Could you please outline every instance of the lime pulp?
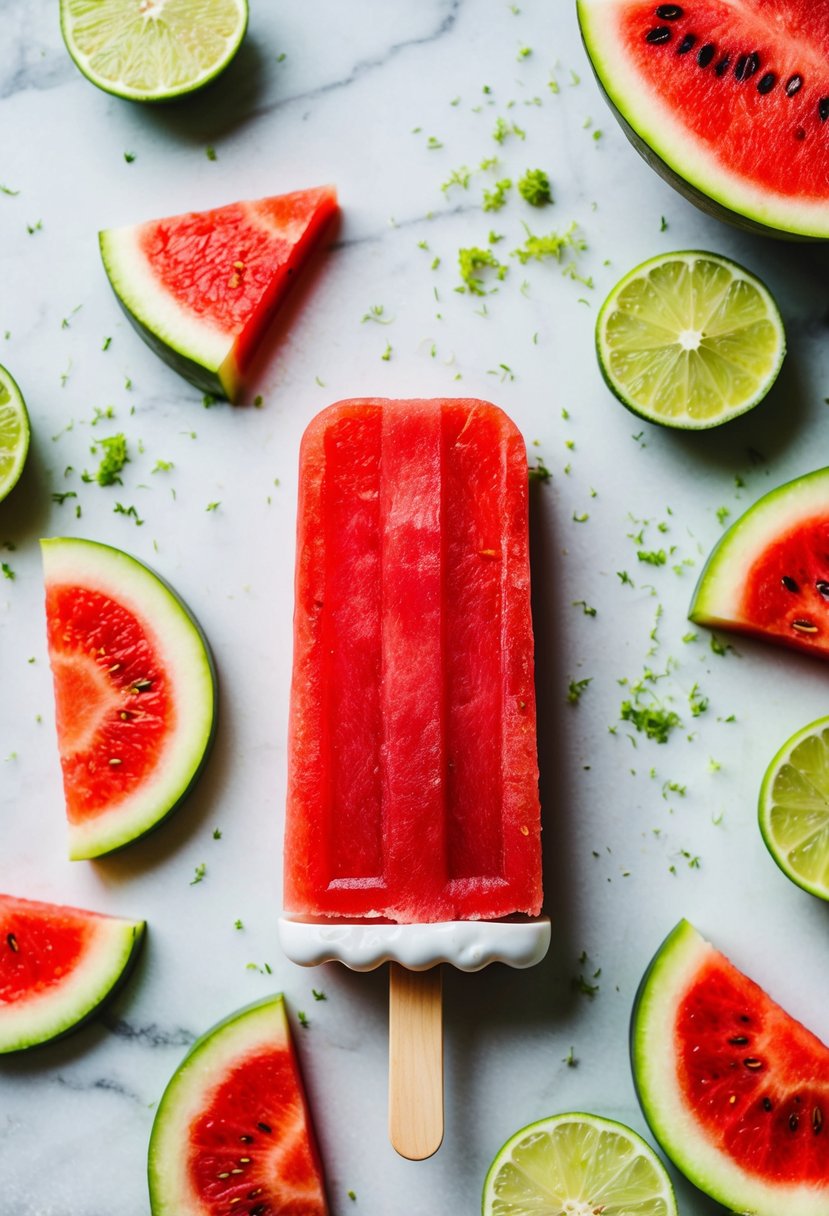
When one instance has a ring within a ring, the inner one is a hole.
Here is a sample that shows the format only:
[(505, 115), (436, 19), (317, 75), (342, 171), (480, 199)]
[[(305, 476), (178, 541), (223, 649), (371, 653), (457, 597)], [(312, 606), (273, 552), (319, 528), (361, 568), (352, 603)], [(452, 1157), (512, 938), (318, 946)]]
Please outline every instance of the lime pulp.
[(520, 1130), (505, 1143), (494, 1159), (484, 1183), (482, 1216), (621, 1216), (634, 1212), (639, 1216), (676, 1216), (677, 1210), (671, 1182), (659, 1158), (637, 1134), (622, 1124), (590, 1114), (572, 1113), (545, 1118)]
[(168, 101), (200, 88), (221, 72), (232, 60), (244, 36), (248, 19), (248, 0), (61, 0), (61, 28), (66, 47), (82, 73), (103, 90), (127, 99), (142, 101)]
[(12, 377), (4, 368), (0, 367), (0, 500), (6, 497), (19, 479), (27, 456), (30, 435), (29, 424), (26, 408), (20, 391)]
[(771, 762), (762, 784), (759, 803), (759, 823), (764, 840), (775, 862), (792, 881), (807, 891), (825, 900), (829, 900), (829, 718), (823, 718), (804, 728), (787, 741)]
[(597, 323), (596, 342), (599, 365), (610, 388), (623, 404), (649, 421), (683, 429), (702, 429), (719, 425), (751, 409), (765, 397), (777, 377), (785, 352), (785, 333), (777, 305), (766, 287), (751, 272), (719, 255), (697, 251), (663, 254), (635, 268), (612, 289), (601, 309)]

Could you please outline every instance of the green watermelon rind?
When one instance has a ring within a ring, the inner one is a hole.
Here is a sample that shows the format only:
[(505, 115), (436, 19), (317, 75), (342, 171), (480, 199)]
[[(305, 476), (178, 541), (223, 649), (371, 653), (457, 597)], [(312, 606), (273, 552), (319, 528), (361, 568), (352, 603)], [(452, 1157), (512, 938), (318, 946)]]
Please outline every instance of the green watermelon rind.
[(119, 304), (135, 329), (152, 350), (179, 374), (205, 392), (232, 400), (239, 394), (240, 378), (234, 357), (236, 339), (207, 322), (200, 320), (178, 305), (173, 296), (155, 280), (139, 244), (140, 226), (104, 230), (99, 233), (99, 244), (103, 265)]
[(260, 1047), (268, 1047), (293, 1051), (283, 994), (264, 998), (230, 1014), (197, 1039), (167, 1085), (156, 1112), (148, 1149), (148, 1178), (152, 1216), (203, 1216), (203, 1209), (188, 1183), (186, 1171), (186, 1152), (191, 1124), (210, 1100), (210, 1096), (221, 1084), (228, 1070), (236, 1060)]
[(103, 916), (97, 917), (100, 926), (93, 947), (86, 952), (81, 961), (59, 986), (54, 986), (38, 997), (0, 1005), (0, 1054), (24, 1051), (55, 1041), (79, 1029), (98, 1013), (102, 1006), (120, 990), (136, 963), (145, 936), (146, 922)]
[(53, 538), (41, 540), (45, 576), (48, 581), (75, 581), (77, 585), (92, 586), (133, 609), (151, 629), (176, 696), (178, 726), (158, 768), (132, 796), (85, 824), (69, 824), (70, 860), (84, 860), (115, 852), (155, 829), (177, 809), (196, 782), (206, 762), (215, 733), (217, 717), (217, 689), (215, 668), (209, 645), (201, 627), (176, 592), (162, 578), (142, 562), (113, 547), (80, 538)]
[[(786, 341), (783, 323), (775, 299), (762, 281), (744, 266), (725, 256), (701, 250), (681, 250), (675, 252), (656, 255), (635, 267), (620, 279), (608, 294), (598, 314), (595, 330), (595, 346), (600, 371), (607, 386), (620, 403), (636, 416), (650, 423), (676, 430), (705, 430), (724, 425), (759, 405), (767, 396), (779, 375), (786, 353)], [(634, 279), (642, 277), (649, 267), (675, 260), (688, 260), (697, 258), (717, 263), (735, 273), (735, 276), (749, 282), (763, 297), (768, 307), (768, 319), (773, 322), (780, 338), (780, 353), (776, 365), (759, 391), (745, 403), (722, 416), (697, 422), (687, 418), (676, 420), (650, 412), (627, 397), (623, 386), (618, 383), (609, 368), (603, 355), (605, 320), (623, 288)]]
[(762, 838), (773, 860), (784, 874), (801, 889), (825, 901), (829, 901), (829, 886), (811, 882), (790, 865), (774, 839), (770, 824), (770, 815), (773, 804), (772, 793), (774, 779), (780, 769), (788, 760), (795, 748), (806, 739), (818, 733), (829, 730), (829, 717), (824, 717), (810, 723), (788, 738), (772, 759), (763, 778), (758, 801), (758, 822)]
[(763, 1181), (742, 1169), (736, 1161), (718, 1149), (699, 1126), (681, 1093), (677, 1077), (674, 1027), (677, 1008), (702, 966), (719, 952), (685, 919), (672, 930), (653, 958), (641, 982), (634, 1002), (630, 1033), (630, 1052), (634, 1084), (641, 1107), (652, 1133), (666, 1154), (693, 1184), (729, 1210), (745, 1216), (829, 1216), (829, 1195), (817, 1195), (815, 1188)]
[(754, 563), (774, 540), (809, 519), (829, 513), (829, 466), (798, 477), (767, 493), (743, 514), (721, 537), (712, 551), (701, 573), (691, 601), (688, 618), (698, 624), (773, 638), (779, 636), (757, 628), (741, 613), (740, 606), (748, 577)]
[(577, 0), (577, 13), (583, 43), (600, 89), (630, 142), (659, 175), (694, 204), (715, 217), (752, 232), (799, 241), (829, 239), (829, 212), (824, 201), (810, 205), (766, 193), (727, 171), (718, 171), (710, 154), (694, 155), (693, 138), (682, 124), (676, 121), (669, 107), (637, 87), (640, 78), (632, 71), (628, 73), (627, 90), (623, 81), (626, 65), (612, 57), (618, 51), (614, 23), (602, 18), (602, 11), (617, 4), (619, 0)]

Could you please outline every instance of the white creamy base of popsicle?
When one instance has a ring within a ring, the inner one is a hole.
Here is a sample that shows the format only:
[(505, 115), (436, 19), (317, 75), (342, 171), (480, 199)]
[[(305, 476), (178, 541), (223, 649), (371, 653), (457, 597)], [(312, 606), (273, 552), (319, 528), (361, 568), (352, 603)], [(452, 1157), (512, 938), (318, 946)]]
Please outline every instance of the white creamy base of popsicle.
[(447, 963), (462, 971), (475, 972), (496, 961), (518, 969), (532, 967), (543, 959), (550, 945), (551, 925), (549, 917), (544, 916), (533, 919), (492, 921), (455, 921), (424, 924), (404, 924), (295, 919), (284, 915), (279, 921), (279, 939), (284, 952), (293, 963), (313, 967), (324, 962), (337, 961), (356, 971), (371, 971), (386, 962), (397, 962), (409, 970), (422, 971), (441, 963)]

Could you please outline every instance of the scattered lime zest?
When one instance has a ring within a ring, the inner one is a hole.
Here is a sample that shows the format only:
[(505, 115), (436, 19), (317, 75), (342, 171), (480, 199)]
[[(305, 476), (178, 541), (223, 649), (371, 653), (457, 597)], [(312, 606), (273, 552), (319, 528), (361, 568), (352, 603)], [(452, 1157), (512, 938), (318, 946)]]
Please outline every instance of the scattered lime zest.
[(486, 294), (484, 282), (475, 272), (489, 267), (495, 271), (497, 279), (501, 282), (505, 277), (509, 268), (495, 257), (491, 250), (473, 247), (459, 249), (458, 254), (460, 275), (465, 287), (460, 288), (461, 291), (466, 290), (475, 295), (482, 295)]
[(572, 704), (578, 703), (585, 690), (592, 681), (592, 677), (588, 677), (577, 681), (571, 679), (568, 686), (567, 701)]
[(484, 190), (482, 207), (484, 211), (498, 211), (505, 205), (507, 191), (512, 188), (512, 183), (511, 179), (505, 178), (496, 182), (493, 190)]
[(549, 177), (542, 169), (529, 170), (517, 181), (517, 188), (521, 196), (532, 206), (539, 207), (553, 202)]
[[(107, 486), (115, 484), (123, 484), (119, 476), (129, 459), (126, 436), (122, 432), (95, 440), (90, 449), (93, 455), (100, 449), (104, 452), (94, 479), (101, 486)], [(85, 473), (84, 480), (91, 480), (90, 476)]]
[(194, 878), (191, 880), (189, 885), (195, 885), (203, 881), (206, 876), (207, 870), (206, 864), (202, 862), (195, 866)]

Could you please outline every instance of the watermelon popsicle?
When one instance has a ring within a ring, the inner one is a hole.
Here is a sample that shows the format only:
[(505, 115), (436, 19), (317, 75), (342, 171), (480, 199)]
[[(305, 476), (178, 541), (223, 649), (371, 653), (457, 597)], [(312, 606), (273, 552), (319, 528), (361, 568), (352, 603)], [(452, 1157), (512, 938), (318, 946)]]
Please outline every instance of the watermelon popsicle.
[(282, 943), (290, 958), (308, 965), (334, 958), (358, 970), (389, 960), (419, 972), (444, 961), (471, 971), (495, 960), (526, 967), (542, 958), (549, 940), (549, 922), (538, 918), (542, 896), (528, 548), (528, 478), (525, 445), (513, 423), (494, 405), (474, 400), (385, 401), (366, 399), (338, 403), (314, 418), (303, 439), (300, 460), (294, 663), (291, 702)]

